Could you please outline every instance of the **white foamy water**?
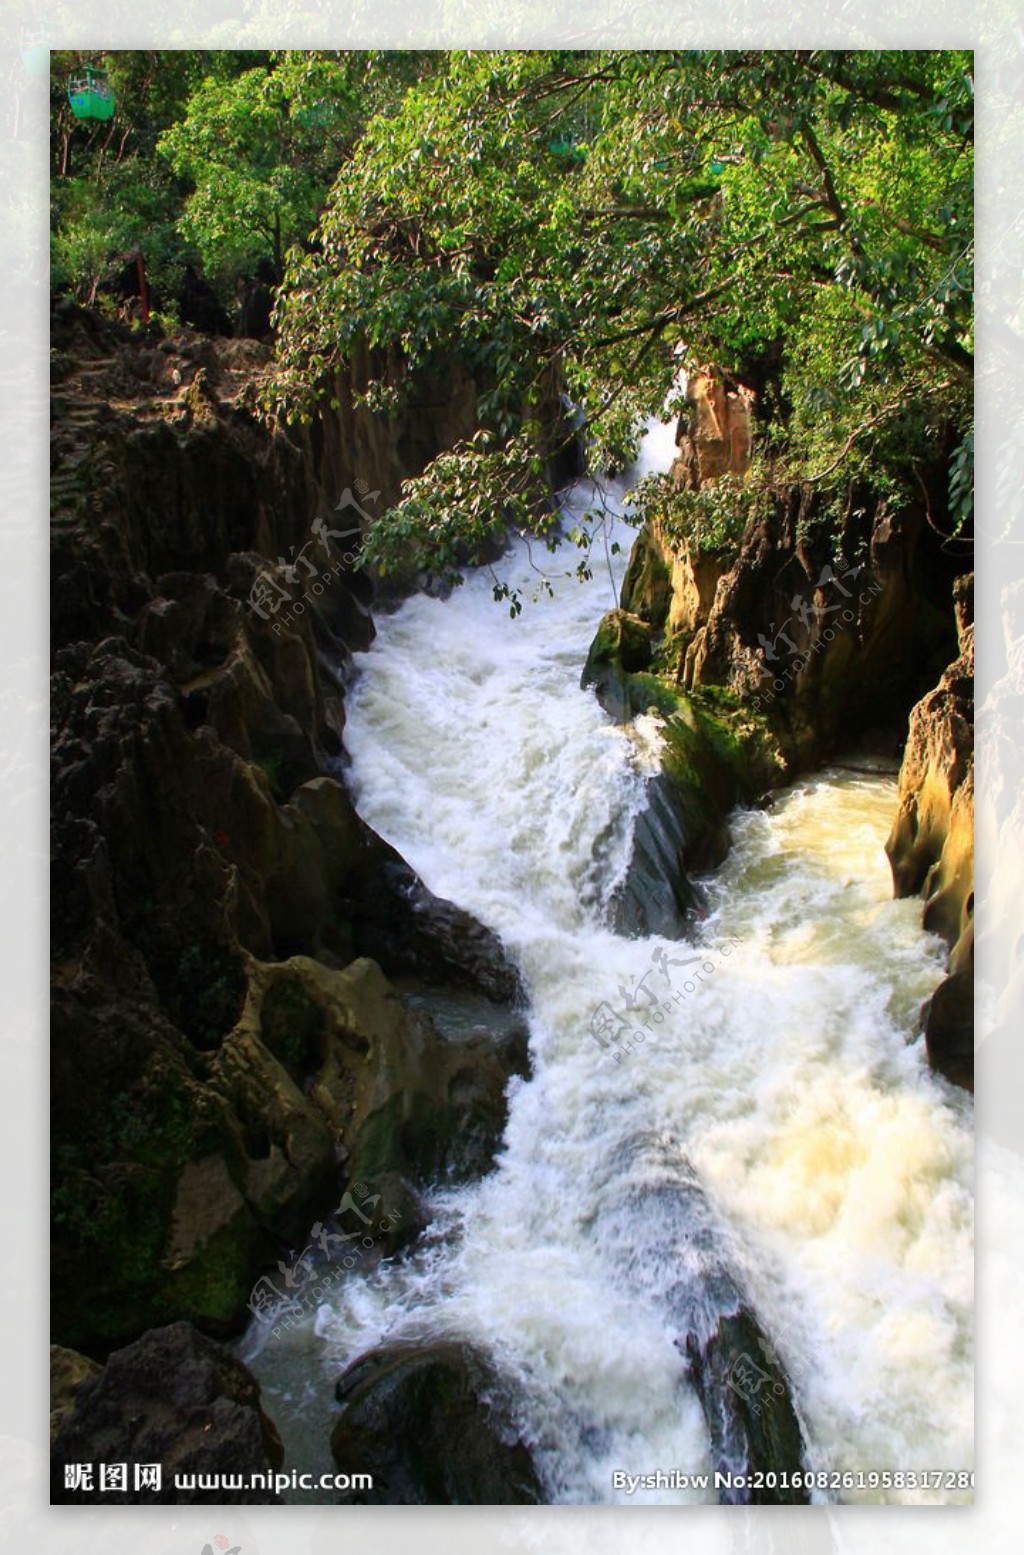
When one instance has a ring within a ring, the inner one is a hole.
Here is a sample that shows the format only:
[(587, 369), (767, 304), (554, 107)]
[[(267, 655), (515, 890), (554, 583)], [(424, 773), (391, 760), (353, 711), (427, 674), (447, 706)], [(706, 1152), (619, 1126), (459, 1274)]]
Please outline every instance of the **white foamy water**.
[[(500, 934), (528, 985), (535, 1076), (513, 1086), (509, 1124), (496, 1171), (475, 1186), (435, 1191), (435, 1222), (418, 1250), (334, 1291), (313, 1321), (277, 1339), (255, 1332), (245, 1346), (277, 1419), (309, 1465), (326, 1453), (332, 1381), (349, 1360), (384, 1337), (448, 1334), (486, 1345), (520, 1388), (520, 1423), (554, 1500), (613, 1502), (612, 1471), (709, 1470), (704, 1419), (677, 1348), (679, 1291), (699, 1307), (701, 1282), (720, 1268), (736, 1279), (789, 1371), (814, 1466), (846, 1470), (968, 1470), (973, 1464), (971, 1101), (928, 1072), (920, 1040), (911, 1044), (917, 1008), (942, 976), (942, 945), (919, 930), (919, 902), (894, 903), (883, 845), (896, 801), (892, 779), (833, 771), (799, 783), (768, 809), (736, 816), (732, 854), (708, 887), (712, 910), (696, 947), (654, 939), (622, 940), (602, 926), (602, 910), (627, 861), (631, 826), (658, 741), (653, 719), (631, 732), (614, 727), (578, 680), (593, 630), (615, 596), (605, 567), (586, 586), (566, 578), (513, 621), (492, 596), (494, 576), (483, 568), (446, 602), (419, 596), (383, 618), (347, 705), (353, 788), (362, 815), (405, 856), (435, 893), (458, 902)], [(627, 1012), (645, 1038), (620, 1062), (593, 1037), (599, 1011)], [(845, 1499), (969, 1500), (968, 1492), (846, 1490)], [(494, 571), (529, 594), (537, 577), (520, 545)], [(672, 429), (657, 428), (644, 447), (648, 465), (666, 467)], [(664, 1491), (636, 1494), (631, 1502), (712, 1499), (710, 1493)], [(615, 571), (621, 574), (632, 533), (623, 528)], [(643, 1027), (647, 991), (661, 1006)], [(683, 965), (698, 950), (710, 972)]]

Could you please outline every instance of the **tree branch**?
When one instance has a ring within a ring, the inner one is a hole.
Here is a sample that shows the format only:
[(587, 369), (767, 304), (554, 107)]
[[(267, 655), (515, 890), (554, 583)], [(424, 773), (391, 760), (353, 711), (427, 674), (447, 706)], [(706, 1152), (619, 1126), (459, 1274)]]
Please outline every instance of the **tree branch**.
[(831, 171), (809, 122), (805, 120), (801, 124), (800, 133), (811, 155), (821, 174), (827, 203), (842, 227), (846, 221), (845, 209), (839, 197)]
[(812, 476), (803, 477), (807, 484), (816, 484), (834, 472), (843, 462), (849, 454), (858, 438), (881, 422), (900, 408), (902, 401), (897, 400), (891, 403), (852, 431), (835, 460), (823, 470)]
[(725, 293), (732, 288), (735, 279), (731, 278), (721, 284), (695, 296), (687, 302), (665, 310), (642, 323), (611, 336), (601, 337), (593, 342), (594, 347), (603, 348), (648, 333), (658, 333), (668, 325), (696, 311)]

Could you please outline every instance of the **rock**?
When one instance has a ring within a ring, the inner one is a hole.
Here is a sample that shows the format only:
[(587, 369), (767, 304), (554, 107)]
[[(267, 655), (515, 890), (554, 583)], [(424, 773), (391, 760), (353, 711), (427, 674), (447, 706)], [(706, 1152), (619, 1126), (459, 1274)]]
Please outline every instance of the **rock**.
[[(803, 1472), (806, 1449), (792, 1388), (780, 1360), (768, 1341), (732, 1267), (730, 1240), (694, 1166), (680, 1156), (677, 1146), (646, 1130), (620, 1142), (597, 1205), (595, 1233), (615, 1261), (620, 1280), (636, 1299), (663, 1309), (708, 1423), (712, 1468), (742, 1474)], [(803, 1490), (755, 1491), (750, 1485), (722, 1495), (736, 1503), (807, 1501)]]
[(953, 1083), (973, 1092), (974, 1088), (974, 982), (973, 971), (964, 971), (948, 977), (941, 983), (930, 1001), (925, 1026), (926, 1046), (930, 1065)]
[[(54, 1323), (59, 1338), (81, 1349), (121, 1343), (143, 1328), (181, 1315), (223, 1337), (239, 1324), (261, 1264), (300, 1237), (340, 1188), (338, 1153), (347, 1120), (329, 1094), (346, 1038), (331, 1025), (334, 993), (299, 949), (321, 956), (326, 977), (357, 956), (363, 931), (393, 968), (510, 997), (519, 982), (498, 941), (468, 915), (429, 896), (411, 870), (361, 821), (337, 779), (312, 775), (318, 700), (302, 642), (289, 670), (283, 645), (272, 643), (262, 664), (236, 612), (221, 611), (205, 579), (192, 588), (174, 578), (167, 599), (181, 613), (180, 668), (191, 672), (189, 637), (220, 621), (233, 648), (228, 665), (190, 680), (184, 699), (154, 660), (119, 638), (58, 653), (54, 681), (53, 929)], [(411, 1173), (416, 1139), (432, 1141), (415, 1180), (490, 1161), (504, 1122), (507, 1069), (495, 1051), (471, 1059), (480, 1083), (452, 1102), (455, 1069), (444, 1060), (438, 1084), (407, 1110), (406, 1145), (388, 1160)], [(386, 1071), (390, 1025), (376, 1034), (363, 1023), (360, 1038)], [(280, 738), (279, 697), (301, 713), (292, 745)], [(392, 1093), (405, 1094), (406, 1049), (399, 1043)], [(445, 1119), (458, 1120), (460, 1160), (444, 1141)], [(307, 1005), (326, 1035), (302, 1034)], [(285, 958), (279, 987), (267, 968), (273, 956)], [(285, 800), (284, 789), (295, 776), (307, 778)], [(263, 994), (268, 995), (266, 1035), (260, 1023)], [(423, 1051), (444, 1040), (432, 1027)], [(193, 720), (190, 699), (206, 701)]]
[(529, 1451), (516, 1428), (503, 1384), (486, 1358), (470, 1346), (451, 1341), (388, 1345), (361, 1357), (346, 1369), (336, 1386), (336, 1397), (343, 1409), (331, 1435), (331, 1452), (342, 1471), (371, 1473), (375, 1479), (373, 1489), (345, 1497), (366, 1504), (453, 1504), (486, 1505), (541, 1504), (546, 1499)]
[(960, 653), (944, 672), (935, 688), (913, 708), (899, 782), (899, 808), (886, 846), (898, 898), (921, 893), (925, 898), (923, 923), (953, 945), (964, 930), (973, 896), (974, 758), (973, 713), (974, 629), (968, 620), (973, 579), (962, 579), (956, 595), (960, 623)]
[(103, 1369), (88, 1357), (57, 1345), (50, 1345), (50, 1437), (51, 1445), (72, 1414), (77, 1393), (84, 1382), (98, 1376)]
[(634, 687), (630, 678), (649, 669), (652, 661), (651, 626), (639, 617), (617, 608), (605, 615), (591, 646), (581, 678), (581, 687), (585, 689), (592, 686), (602, 706), (617, 721), (624, 722), (641, 709), (639, 705), (643, 692)]
[(949, 961), (949, 976), (939, 985), (925, 1009), (924, 1028), (926, 1047), (930, 1065), (952, 1082), (972, 1092), (974, 1088), (974, 927), (972, 918), (954, 949)]
[(645, 806), (635, 820), (630, 859), (625, 877), (616, 889), (609, 906), (609, 921), (614, 931), (627, 937), (657, 935), (675, 940), (684, 936), (701, 901), (685, 870), (687, 839), (671, 779), (663, 772), (648, 780)]
[(690, 1331), (683, 1347), (690, 1364), (691, 1376), (702, 1405), (711, 1439), (712, 1470), (740, 1472), (748, 1477), (747, 1487), (719, 1490), (719, 1500), (724, 1504), (760, 1505), (807, 1504), (810, 1497), (805, 1489), (750, 1487), (750, 1477), (771, 1471), (792, 1475), (804, 1467), (805, 1445), (785, 1375), (764, 1342), (761, 1328), (750, 1309), (742, 1304), (733, 1312), (718, 1314), (712, 1331), (703, 1337)]
[(346, 1167), (351, 1178), (374, 1182), (391, 1174), (416, 1186), (436, 1181), (465, 1181), (490, 1169), (507, 1121), (509, 1075), (529, 1075), (528, 1050), (511, 1034), (481, 1030), (455, 1040), (446, 1038), (428, 1016), (406, 1010), (373, 962), (362, 959), (337, 978), (346, 980), (348, 992), (341, 1008), (345, 1028), (357, 1041), (363, 1033), (366, 1049), (350, 1099), (351, 1115), (343, 1136), (350, 1155)]
[[(259, 342), (128, 331), (70, 303), (56, 302), (51, 321), (59, 392), (51, 409), (53, 828), (53, 1329), (62, 1343), (100, 1353), (164, 1322), (185, 1317), (219, 1338), (238, 1330), (260, 1271), (309, 1239), (310, 1227), (343, 1193), (354, 1146), (376, 1160), (407, 1208), (383, 1250), (393, 1252), (423, 1225), (416, 1183), (488, 1168), (504, 1123), (508, 1075), (524, 1066), (504, 1038), (502, 1020), (474, 1047), (405, 1012), (386, 984), (386, 975), (485, 992), (506, 1003), (520, 997), (519, 980), (496, 938), (467, 914), (432, 897), (395, 852), (361, 821), (340, 778), (345, 687), (354, 654), (372, 641), (373, 578), (352, 568), (360, 537), (340, 537), (476, 422), (476, 384), (462, 371), (417, 383), (411, 412), (383, 419), (356, 403), (372, 362), (362, 346), (335, 385), (337, 408), (310, 430), (271, 428), (256, 414), (257, 388), (270, 354)], [(375, 993), (361, 957), (369, 950), (384, 965)]]
[[(52, 1500), (57, 1503), (101, 1502), (105, 1504), (259, 1504), (281, 1500), (272, 1489), (174, 1487), (174, 1475), (267, 1475), (280, 1468), (284, 1454), (276, 1428), (260, 1406), (260, 1387), (245, 1365), (183, 1321), (165, 1327), (149, 1331), (129, 1346), (112, 1353), (103, 1369), (80, 1383), (71, 1412), (58, 1431), (52, 1450)], [(128, 1488), (124, 1491), (66, 1490), (63, 1471), (69, 1464), (128, 1464)], [(135, 1487), (135, 1466), (160, 1465), (163, 1483), (159, 1492)]]
[[(818, 488), (767, 489), (738, 542), (705, 551), (655, 518), (642, 527), (634, 545), (622, 590), (622, 609), (650, 624), (655, 661), (686, 690), (726, 690), (760, 718), (778, 754), (778, 767), (785, 777), (818, 765), (840, 746), (847, 748), (869, 732), (885, 731), (891, 746), (897, 742), (908, 711), (937, 677), (955, 642), (949, 595), (956, 572), (929, 527), (924, 499), (896, 513), (867, 487), (850, 487), (839, 529)], [(753, 399), (715, 369), (691, 380), (694, 426), (680, 435), (682, 454), (672, 472), (677, 485), (691, 492), (747, 471)]]
[(416, 974), (428, 983), (453, 985), (479, 991), (496, 1002), (522, 1003), (523, 991), (518, 971), (508, 958), (499, 938), (464, 910), (431, 894), (401, 857), (391, 852), (390, 857), (371, 858), (359, 876), (357, 888), (366, 906), (355, 935), (359, 952), (380, 961), (391, 975)]
[(974, 860), (974, 665), (973, 574), (957, 580), (955, 600), (960, 652), (941, 677), (937, 686), (913, 708), (899, 780), (899, 806), (887, 844), (896, 897), (920, 894), (924, 899), (923, 926), (943, 936), (952, 948), (948, 977), (934, 993), (925, 1013), (925, 1039), (930, 1064), (951, 1081), (973, 1091), (974, 1079), (973, 951)]
[(749, 467), (753, 442), (753, 392), (712, 364), (695, 371), (688, 379), (685, 396), (690, 416), (681, 418), (677, 440), (681, 451), (672, 472), (678, 481), (695, 489), (723, 474), (744, 474)]
[(689, 876), (718, 866), (729, 847), (728, 814), (738, 802), (755, 800), (775, 777), (778, 765), (762, 727), (726, 692), (713, 699), (706, 693), (684, 694), (679, 687), (647, 671), (652, 655), (650, 626), (639, 617), (618, 609), (605, 616), (592, 646), (580, 684), (593, 686), (599, 701), (612, 718), (625, 723), (642, 711), (658, 714), (662, 769), (647, 781), (644, 807), (635, 820), (630, 860), (624, 878), (613, 894), (609, 909), (610, 923), (625, 935), (656, 934), (675, 939), (684, 936), (703, 900)]

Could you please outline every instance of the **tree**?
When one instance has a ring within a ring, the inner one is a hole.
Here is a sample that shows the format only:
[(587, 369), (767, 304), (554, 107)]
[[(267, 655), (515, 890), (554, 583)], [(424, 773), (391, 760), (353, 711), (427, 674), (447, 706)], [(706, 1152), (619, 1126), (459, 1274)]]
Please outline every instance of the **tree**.
[[(280, 274), (288, 246), (306, 241), (339, 167), (377, 101), (384, 75), (377, 65), (380, 55), (314, 51), (280, 51), (236, 75), (207, 74), (193, 93), (184, 112), (163, 133), (157, 149), (188, 187), (181, 219), (181, 231), (199, 253), (208, 272), (224, 274), (251, 269), (261, 257), (269, 255)], [(408, 55), (399, 55), (393, 68), (399, 80)]]
[[(153, 155), (159, 135), (181, 112), (206, 71), (229, 74), (252, 56), (181, 51), (125, 51), (97, 56), (65, 51), (51, 54), (51, 270), (54, 283), (69, 285), (83, 302), (93, 302), (101, 285), (111, 278), (129, 252), (142, 249), (153, 290), (169, 298), (176, 292), (182, 263), (188, 256), (187, 245), (177, 229), (185, 190), (166, 163)], [(68, 77), (90, 59), (103, 64), (115, 92), (116, 110), (113, 119), (103, 124), (77, 122), (71, 113), (66, 92)]]
[(672, 381), (680, 341), (691, 363), (710, 358), (740, 373), (772, 363), (764, 383), (776, 477), (826, 483), (846, 479), (861, 461), (907, 463), (907, 449), (950, 445), (965, 494), (972, 364), (972, 87), (970, 55), (954, 52), (820, 51), (453, 53), (405, 91), (395, 113), (370, 119), (332, 192), (312, 251), (292, 251), (280, 311), (280, 370), (270, 403), (276, 413), (309, 415), (358, 339), (388, 350), (366, 401), (386, 412), (403, 390), (384, 360), (398, 352), (408, 386), (419, 372), (459, 357), (483, 386), (478, 437), (436, 461), (370, 533), (368, 552), (383, 567), (407, 561), (410, 545), (455, 573), (454, 555), (508, 521), (540, 520), (537, 476), (546, 452), (543, 407), (554, 375), (585, 413), (598, 460), (624, 459), (643, 416), (659, 409)]

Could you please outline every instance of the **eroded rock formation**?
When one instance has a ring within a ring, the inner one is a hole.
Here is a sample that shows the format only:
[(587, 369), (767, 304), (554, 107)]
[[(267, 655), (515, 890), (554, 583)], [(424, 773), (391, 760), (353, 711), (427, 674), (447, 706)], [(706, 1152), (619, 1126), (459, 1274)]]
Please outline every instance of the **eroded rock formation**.
[[(453, 384), (411, 421), (387, 423), (355, 408), (351, 382), (325, 425), (301, 434), (269, 429), (252, 415), (267, 349), (255, 342), (135, 334), (61, 301), (53, 316), (53, 1302), (55, 1339), (99, 1356), (153, 1325), (185, 1317), (220, 1335), (241, 1325), (258, 1271), (308, 1243), (311, 1222), (327, 1213), (355, 1169), (376, 1172), (405, 1211), (383, 1252), (416, 1234), (416, 1184), (486, 1169), (504, 1124), (506, 1081), (526, 1068), (525, 1034), (510, 1016), (520, 984), (498, 941), (467, 914), (432, 897), (400, 857), (359, 820), (344, 785), (344, 693), (353, 654), (372, 640), (371, 585), (351, 564), (360, 539), (358, 483), (386, 494), (472, 415), (467, 384)], [(386, 978), (400, 975), (406, 1002), (437, 984), (477, 1000), (473, 1039), (402, 1003)]]
[(726, 374), (716, 365), (710, 363), (688, 377), (685, 396), (690, 414), (681, 418), (677, 435), (680, 452), (672, 473), (679, 483), (696, 489), (726, 473), (743, 475), (749, 467), (753, 444), (753, 392)]
[(925, 1037), (930, 1063), (954, 1082), (973, 1090), (974, 1031), (973, 1010), (974, 956), (973, 904), (974, 900), (974, 663), (973, 574), (959, 579), (955, 591), (959, 654), (940, 678), (938, 685), (913, 708), (899, 779), (899, 807), (887, 845), (897, 897), (923, 896), (923, 925), (941, 935), (951, 947), (949, 975), (931, 999), (925, 1018)]
[[(766, 490), (736, 539), (699, 544), (659, 518), (644, 523), (631, 552), (618, 610), (607, 615), (592, 646), (584, 674), (612, 715), (625, 720), (652, 706), (664, 717), (665, 768), (682, 834), (676, 845), (675, 901), (687, 897), (686, 871), (718, 863), (729, 843), (723, 822), (730, 808), (855, 746), (892, 758), (901, 747), (909, 711), (935, 682), (956, 651), (956, 625), (950, 604), (957, 566), (940, 544), (929, 518), (935, 496), (922, 476), (920, 497), (899, 510), (867, 487), (850, 486), (839, 519), (813, 484)], [(683, 492), (700, 492), (727, 477), (763, 478), (749, 467), (754, 395), (716, 369), (702, 369), (687, 385), (692, 417), (680, 428), (680, 453), (671, 478)], [(953, 843), (942, 868), (962, 882), (966, 865)], [(944, 877), (933, 914), (960, 889)], [(957, 803), (968, 813), (972, 795), (968, 784)]]

